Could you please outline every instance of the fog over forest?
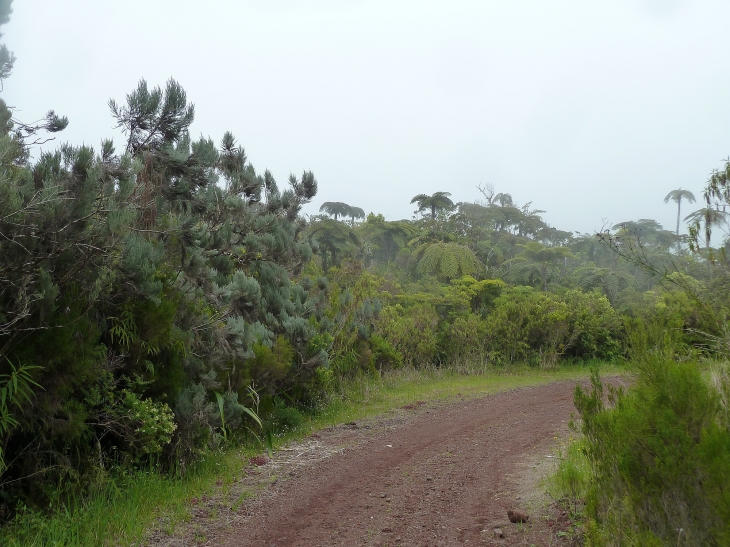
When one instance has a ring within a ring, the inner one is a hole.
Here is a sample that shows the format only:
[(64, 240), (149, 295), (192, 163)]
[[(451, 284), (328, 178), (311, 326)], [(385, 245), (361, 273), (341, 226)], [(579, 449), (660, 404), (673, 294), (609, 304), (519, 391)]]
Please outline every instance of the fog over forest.
[(3, 37), (18, 57), (13, 78), (5, 82), (3, 96), (25, 122), (40, 118), (50, 107), (69, 117), (70, 125), (60, 139), (93, 145), (114, 134), (106, 100), (121, 97), (143, 76), (151, 85), (163, 85), (170, 76), (182, 84), (200, 113), (191, 134), (216, 137), (229, 129), (235, 132), (252, 162), (281, 180), (306, 168), (314, 171), (320, 183), (319, 199), (303, 210), (314, 214), (323, 201), (345, 201), (392, 219), (412, 218), (411, 196), (421, 192), (450, 191), (457, 202), (479, 199), (475, 186), (483, 182), (546, 211), (545, 220), (563, 230), (593, 232), (608, 224), (651, 217), (671, 230), (675, 211), (661, 200), (670, 189), (681, 187), (699, 194), (709, 174), (730, 152), (726, 129), (730, 114), (730, 103), (723, 99), (730, 79), (726, 55), (730, 42), (726, 27), (730, 5), (724, 1), (642, 0), (590, 3), (578, 1), (532, 2), (387, 2), (383, 1), (241, 2), (142, 1), (112, 2), (38, 0), (17, 3)]

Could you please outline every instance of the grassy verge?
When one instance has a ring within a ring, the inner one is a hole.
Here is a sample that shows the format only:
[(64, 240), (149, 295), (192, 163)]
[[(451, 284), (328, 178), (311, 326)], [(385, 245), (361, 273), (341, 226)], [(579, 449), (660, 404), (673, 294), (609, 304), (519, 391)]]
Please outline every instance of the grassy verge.
[[(564, 380), (572, 380), (589, 377), (589, 367), (571, 366), (548, 371), (525, 367), (513, 367), (506, 369), (492, 369), (484, 373), (474, 373), (470, 370), (438, 369), (405, 369), (392, 372), (380, 378), (364, 377), (346, 383), (327, 405), (307, 425), (310, 430), (377, 415), (398, 407), (418, 401), (447, 400), (463, 397), (477, 397), (527, 386), (531, 386)], [(621, 369), (605, 365), (601, 367), (602, 374), (618, 373)]]
[(563, 445), (558, 448), (557, 453), (558, 463), (554, 473), (548, 477), (545, 484), (547, 493), (567, 515), (567, 520), (570, 525), (566, 530), (557, 533), (558, 537), (568, 537), (572, 543), (579, 544), (583, 534), (585, 501), (591, 482), (591, 471), (590, 464), (583, 451), (585, 441), (581, 438), (575, 438), (571, 435)]
[[(190, 500), (206, 495), (216, 483), (224, 486), (233, 483), (244, 471), (248, 458), (260, 452), (261, 448), (252, 444), (209, 453), (182, 479), (158, 474), (154, 470), (131, 472), (110, 476), (104, 485), (86, 499), (66, 506), (54, 508), (52, 516), (28, 511), (20, 515), (12, 525), (0, 530), (0, 545), (11, 547), (29, 546), (36, 547), (123, 545), (138, 545), (153, 522), (162, 516), (169, 529), (189, 517)], [(589, 369), (577, 366), (544, 371), (527, 368), (514, 368), (477, 373), (467, 369), (412, 369), (396, 371), (380, 378), (368, 376), (343, 383), (327, 404), (306, 418), (301, 426), (275, 439), (275, 446), (303, 437), (315, 430), (384, 413), (392, 409), (419, 401), (447, 400), (463, 397), (476, 397), (517, 388), (586, 377)], [(604, 373), (619, 372), (609, 367), (603, 367)]]

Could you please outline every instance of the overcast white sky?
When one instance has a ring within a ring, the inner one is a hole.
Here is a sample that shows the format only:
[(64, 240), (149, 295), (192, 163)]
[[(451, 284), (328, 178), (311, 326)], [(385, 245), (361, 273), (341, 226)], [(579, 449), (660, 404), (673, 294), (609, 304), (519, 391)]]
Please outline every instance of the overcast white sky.
[(306, 212), (315, 212), (323, 201), (343, 201), (392, 218), (410, 218), (415, 207), (408, 203), (415, 194), (450, 190), (455, 201), (479, 200), (476, 185), (483, 182), (546, 211), (545, 219), (560, 229), (588, 232), (626, 219), (655, 218), (673, 230), (677, 209), (662, 202), (667, 192), (681, 186), (699, 196), (710, 171), (730, 155), (730, 3), (726, 0), (503, 0), (499, 1), (239, 0), (201, 2), (184, 0), (14, 0), (14, 12), (2, 39), (18, 57), (13, 75), (4, 84), (3, 99), (20, 110), (15, 116), (25, 121), (37, 120), (51, 107), (71, 120), (61, 139), (94, 145), (115, 133), (106, 102), (111, 97), (122, 101), (142, 77), (155, 86), (173, 77), (182, 84), (197, 109), (193, 132), (219, 140), (227, 129), (236, 135), (258, 172), (268, 168), (282, 185), (290, 173), (311, 169), (319, 181), (320, 193)]

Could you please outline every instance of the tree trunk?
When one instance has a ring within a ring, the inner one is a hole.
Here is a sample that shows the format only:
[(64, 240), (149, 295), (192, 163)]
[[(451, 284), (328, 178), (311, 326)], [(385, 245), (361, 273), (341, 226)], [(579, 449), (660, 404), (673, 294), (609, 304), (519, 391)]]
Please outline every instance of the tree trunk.
[(680, 198), (677, 202), (678, 206), (678, 210), (676, 228), (676, 234), (678, 237), (679, 233), (680, 221), (681, 199)]

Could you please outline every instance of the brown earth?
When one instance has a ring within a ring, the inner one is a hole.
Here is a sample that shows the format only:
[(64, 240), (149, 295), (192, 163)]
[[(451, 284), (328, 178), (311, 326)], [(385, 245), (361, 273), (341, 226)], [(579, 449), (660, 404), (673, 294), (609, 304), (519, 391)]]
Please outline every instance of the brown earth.
[[(258, 495), (241, 503), (232, 502), (232, 493), (194, 501), (189, 524), (169, 534), (156, 533), (149, 541), (155, 545), (220, 545), (228, 547), (341, 546), (571, 545), (571, 525), (567, 514), (545, 496), (539, 482), (554, 466), (556, 439), (567, 434), (575, 382), (561, 382), (452, 403), (410, 405), (387, 417), (328, 429), (275, 454), (273, 459), (254, 462), (240, 482), (241, 488), (259, 485)], [(510, 523), (506, 515), (510, 509), (531, 515), (527, 523)]]

